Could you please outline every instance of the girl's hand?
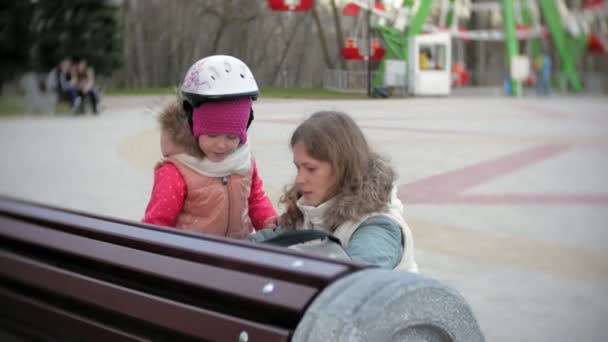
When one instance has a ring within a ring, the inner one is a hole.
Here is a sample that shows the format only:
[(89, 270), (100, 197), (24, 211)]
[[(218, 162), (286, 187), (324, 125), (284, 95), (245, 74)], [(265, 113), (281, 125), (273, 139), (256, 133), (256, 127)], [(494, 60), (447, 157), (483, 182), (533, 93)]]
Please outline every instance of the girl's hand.
[(272, 228), (276, 228), (281, 222), (281, 217), (279, 216), (275, 216), (266, 221), (266, 222), (264, 225), (263, 229)]

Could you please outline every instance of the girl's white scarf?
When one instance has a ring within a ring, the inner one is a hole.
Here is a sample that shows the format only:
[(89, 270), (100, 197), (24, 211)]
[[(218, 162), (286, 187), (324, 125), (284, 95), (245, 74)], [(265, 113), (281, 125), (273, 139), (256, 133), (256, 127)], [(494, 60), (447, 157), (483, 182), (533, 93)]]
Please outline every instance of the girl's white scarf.
[(181, 153), (166, 159), (170, 160), (173, 159), (179, 161), (193, 170), (205, 176), (212, 177), (224, 177), (233, 174), (237, 174), (246, 175), (250, 170), (252, 166), (252, 157), (250, 147), (248, 143), (245, 143), (237, 148), (235, 151), (219, 162), (214, 162), (205, 157), (201, 159), (184, 153)]

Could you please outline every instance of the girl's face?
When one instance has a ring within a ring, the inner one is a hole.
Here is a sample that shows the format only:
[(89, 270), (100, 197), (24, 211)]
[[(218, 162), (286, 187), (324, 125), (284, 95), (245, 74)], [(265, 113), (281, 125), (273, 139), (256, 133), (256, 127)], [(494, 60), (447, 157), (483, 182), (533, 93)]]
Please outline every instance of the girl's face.
[(335, 195), (336, 191), (335, 187), (336, 181), (332, 165), (327, 162), (315, 159), (308, 155), (306, 148), (302, 143), (298, 142), (293, 147), (293, 161), (297, 170), (297, 174), (295, 182), (298, 191), (302, 193), (302, 200), (303, 204), (316, 207)]
[(238, 148), (240, 141), (239, 137), (237, 135), (219, 134), (204, 134), (198, 137), (198, 144), (200, 148), (209, 159), (214, 162), (219, 162), (223, 160)]

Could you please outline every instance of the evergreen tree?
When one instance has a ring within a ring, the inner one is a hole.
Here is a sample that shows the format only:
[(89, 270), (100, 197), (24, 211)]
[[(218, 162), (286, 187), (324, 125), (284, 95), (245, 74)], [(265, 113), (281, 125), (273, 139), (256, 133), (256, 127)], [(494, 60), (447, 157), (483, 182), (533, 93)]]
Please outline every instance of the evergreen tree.
[(20, 1), (10, 0), (0, 0), (0, 92), (5, 81), (11, 80), (18, 72), (28, 67), (29, 55), (32, 41), (31, 40), (30, 24), (32, 13), (32, 6), (29, 0)]
[(58, 64), (60, 60), (67, 56), (87, 59), (89, 65), (93, 66), (97, 74), (109, 73), (120, 65), (122, 44), (120, 39), (117, 7), (106, 0), (37, 0), (35, 4), (35, 9), (32, 28), (35, 33), (34, 57), (40, 67), (48, 69)]

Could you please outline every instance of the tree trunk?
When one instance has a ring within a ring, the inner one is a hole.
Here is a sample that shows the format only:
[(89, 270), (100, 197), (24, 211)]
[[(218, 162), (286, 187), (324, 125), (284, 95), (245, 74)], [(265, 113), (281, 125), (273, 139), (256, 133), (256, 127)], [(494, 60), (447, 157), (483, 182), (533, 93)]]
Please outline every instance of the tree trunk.
[[(330, 5), (331, 3), (332, 12), (334, 23), (336, 34), (337, 48), (341, 47), (344, 43), (344, 38), (342, 30), (341, 20), (341, 16), (336, 5), (335, 0), (331, 0)], [(341, 69), (346, 69), (346, 65), (344, 60), (339, 53), (338, 55), (338, 59)]]
[[(297, 72), (297, 74), (295, 84), (301, 86), (303, 82), (302, 81), (302, 76), (304, 73), (305, 66), (304, 61), (306, 61), (306, 55), (309, 50), (305, 48), (302, 48), (299, 55), (297, 60), (302, 62), (298, 65)], [(303, 43), (304, 47), (308, 46), (312, 33), (310, 30), (306, 30), (305, 37)], [(311, 16), (307, 17), (307, 21), (306, 26), (310, 26), (310, 21)]]
[[(138, 77), (137, 87), (148, 87), (149, 85), (147, 74), (147, 60), (144, 31), (142, 24), (146, 22), (142, 20), (133, 20), (135, 39), (134, 43), (135, 47), (134, 56), (136, 56), (135, 63), (136, 69)], [(139, 5), (140, 5), (138, 0), (133, 0), (132, 2), (135, 14), (140, 15), (143, 10)]]
[[(219, 53), (231, 54), (247, 63), (255, 75), (259, 85), (283, 85), (282, 77), (287, 77), (289, 86), (309, 86), (310, 81), (316, 82), (315, 75), (325, 68), (340, 67), (336, 59), (335, 42), (342, 44), (342, 24), (340, 20), (340, 7), (333, 8), (317, 2), (312, 12), (279, 13), (269, 10), (265, 2), (249, 1), (245, 12), (242, 0), (153, 0), (123, 0), (124, 50), (122, 69), (113, 74), (114, 80), (123, 87), (165, 87), (179, 84), (188, 67), (197, 60), (209, 55)], [(316, 28), (317, 33), (307, 30), (311, 25)], [(321, 49), (313, 48), (318, 39)], [(281, 74), (288, 69), (289, 75)], [(142, 18), (154, 18), (149, 21)]]
[(334, 66), (332, 62), (325, 34), (319, 15), (316, 4), (312, 8), (312, 12), (313, 18), (315, 22), (315, 26), (316, 26), (319, 38), (319, 42), (321, 46), (321, 49), (323, 53), (325, 64), (328, 68), (333, 69)]
[(272, 85), (276, 85), (281, 75), (281, 70), (283, 70), (285, 61), (290, 51), (290, 47), (293, 43), (295, 39), (294, 39), (303, 21), (304, 21), (302, 16), (299, 16), (295, 25), (291, 33), (286, 42), (282, 55), (275, 73), (275, 77)]

